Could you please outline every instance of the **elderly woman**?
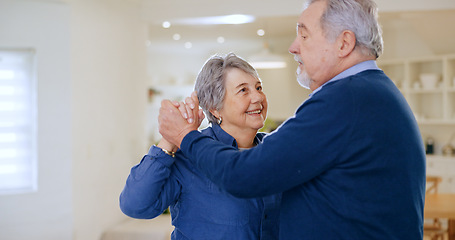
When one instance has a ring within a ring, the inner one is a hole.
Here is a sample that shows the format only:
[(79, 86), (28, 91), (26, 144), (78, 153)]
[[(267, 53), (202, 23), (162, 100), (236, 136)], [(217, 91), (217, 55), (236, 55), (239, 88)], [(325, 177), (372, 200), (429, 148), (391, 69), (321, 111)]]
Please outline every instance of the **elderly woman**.
[[(173, 145), (163, 138), (157, 146), (152, 146), (139, 164), (133, 167), (120, 196), (120, 208), (127, 215), (134, 218), (150, 219), (159, 215), (169, 207), (175, 228), (171, 236), (172, 239), (278, 239), (278, 221), (281, 196), (276, 195), (259, 198), (241, 199), (233, 196), (217, 187), (207, 178), (192, 166), (186, 157)], [(261, 143), (264, 134), (257, 131), (263, 127), (267, 112), (267, 102), (266, 97), (262, 90), (262, 84), (255, 69), (244, 60), (231, 53), (225, 56), (214, 55), (205, 64), (198, 75), (195, 86), (201, 107), (212, 125), (201, 132), (225, 144), (241, 149), (247, 149)]]

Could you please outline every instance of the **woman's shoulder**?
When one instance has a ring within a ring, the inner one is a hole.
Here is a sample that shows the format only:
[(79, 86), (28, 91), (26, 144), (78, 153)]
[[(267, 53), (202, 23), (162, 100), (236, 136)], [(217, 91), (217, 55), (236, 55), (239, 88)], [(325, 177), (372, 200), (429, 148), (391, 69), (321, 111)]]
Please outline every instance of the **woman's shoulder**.
[(209, 136), (214, 136), (214, 134), (215, 134), (212, 126), (209, 126), (199, 131), (204, 135)]
[(219, 136), (220, 138), (220, 133), (222, 136), (224, 132), (218, 125), (214, 126), (211, 126), (211, 125), (199, 131), (203, 134), (203, 135), (211, 137), (213, 139), (218, 140)]

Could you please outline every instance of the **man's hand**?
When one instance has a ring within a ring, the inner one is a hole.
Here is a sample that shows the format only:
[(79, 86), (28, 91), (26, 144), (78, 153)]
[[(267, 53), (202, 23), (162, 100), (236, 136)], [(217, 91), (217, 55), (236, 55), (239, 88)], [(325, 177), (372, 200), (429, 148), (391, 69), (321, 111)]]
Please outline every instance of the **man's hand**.
[[(192, 93), (191, 98), (187, 98), (186, 104), (182, 103), (174, 103), (168, 100), (163, 100), (161, 104), (160, 113), (158, 118), (159, 126), (159, 131), (164, 138), (171, 143), (175, 144), (176, 146), (180, 147), (181, 142), (186, 135), (190, 132), (197, 129), (201, 123), (204, 117), (202, 110), (198, 106), (199, 104), (197, 96), (195, 92)], [(186, 115), (186, 119), (184, 116)]]

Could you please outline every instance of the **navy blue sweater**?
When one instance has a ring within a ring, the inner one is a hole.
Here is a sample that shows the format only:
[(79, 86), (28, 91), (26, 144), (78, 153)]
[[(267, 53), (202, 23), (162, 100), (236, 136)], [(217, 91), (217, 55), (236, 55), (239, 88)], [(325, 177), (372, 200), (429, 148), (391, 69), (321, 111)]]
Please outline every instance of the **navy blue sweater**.
[(238, 197), (257, 197), (283, 192), (280, 220), (280, 239), (328, 240), (332, 239), (361, 240), (391, 240), (422, 239), (423, 213), (425, 185), (425, 153), (419, 129), (412, 112), (403, 96), (390, 79), (380, 70), (366, 70), (352, 76), (327, 84), (299, 107), (295, 115), (280, 126), (276, 131), (264, 138), (263, 144), (249, 150), (240, 152), (234, 148), (217, 142), (195, 131), (188, 134), (182, 141), (181, 148), (184, 154), (192, 161), (195, 166), (217, 185)]

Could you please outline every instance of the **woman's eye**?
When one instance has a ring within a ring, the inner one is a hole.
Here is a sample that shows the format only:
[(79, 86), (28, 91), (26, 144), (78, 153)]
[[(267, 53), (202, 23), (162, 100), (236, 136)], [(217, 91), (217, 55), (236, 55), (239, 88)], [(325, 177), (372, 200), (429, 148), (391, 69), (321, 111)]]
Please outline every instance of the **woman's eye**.
[(262, 91), (262, 86), (258, 86), (257, 89), (258, 91)]
[(240, 92), (245, 92), (246, 90), (246, 88), (243, 88), (238, 91)]

